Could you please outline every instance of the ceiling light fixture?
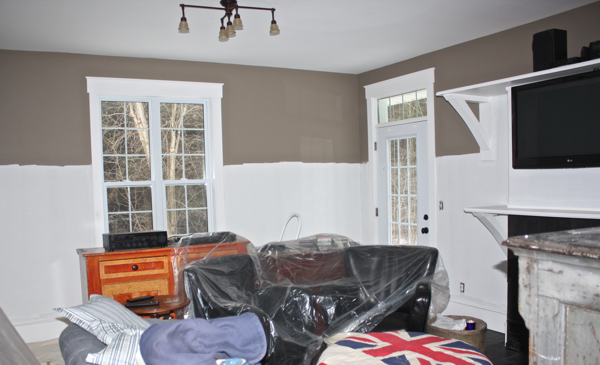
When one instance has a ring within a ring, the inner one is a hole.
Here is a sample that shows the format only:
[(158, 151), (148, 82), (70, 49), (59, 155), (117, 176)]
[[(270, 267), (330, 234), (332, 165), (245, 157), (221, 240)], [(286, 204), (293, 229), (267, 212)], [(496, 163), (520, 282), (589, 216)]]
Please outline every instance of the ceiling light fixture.
[[(181, 4), (182, 12), (182, 17), (178, 29), (180, 33), (189, 33), (189, 28), (185, 14), (185, 8), (197, 8), (219, 10), (224, 10), (225, 14), (221, 19), (221, 24), (219, 34), (219, 41), (223, 42), (227, 41), (231, 38), (236, 36), (236, 30), (243, 30), (243, 25), (237, 9), (247, 9), (271, 11), (272, 15), (272, 19), (269, 34), (272, 36), (279, 35), (280, 31), (274, 16), (275, 8), (266, 8), (256, 7), (238, 6), (237, 0), (221, 0), (220, 3), (223, 7), (215, 7)], [(231, 19), (232, 15), (234, 18), (232, 23)], [(228, 23), (224, 23), (226, 17)]]

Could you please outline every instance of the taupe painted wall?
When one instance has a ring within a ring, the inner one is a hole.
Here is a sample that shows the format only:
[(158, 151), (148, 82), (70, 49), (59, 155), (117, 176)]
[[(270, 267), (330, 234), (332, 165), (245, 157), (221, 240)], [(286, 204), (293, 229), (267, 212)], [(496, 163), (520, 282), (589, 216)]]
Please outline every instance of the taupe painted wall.
[[(361, 133), (361, 161), (368, 161), (367, 140), (367, 122), (364, 86), (381, 81), (429, 68), (435, 67), (435, 88), (436, 92), (513, 76), (533, 72), (533, 62), (531, 46), (533, 34), (552, 28), (567, 30), (568, 42), (568, 57), (579, 56), (582, 46), (587, 46), (590, 42), (600, 40), (600, 1), (592, 4), (505, 31), (464, 43), (358, 75), (359, 114)], [(442, 98), (435, 97), (436, 156), (455, 155), (479, 152), (479, 148), (466, 125), (450, 105)], [(391, 46), (402, 46), (401, 38), (396, 44)]]
[(224, 161), (226, 165), (248, 163), (290, 161), (356, 163), (360, 161), (356, 75), (208, 63), (51, 53), (0, 50), (0, 165), (14, 164), (61, 165), (91, 165), (88, 95), (85, 76), (154, 79), (224, 83), (223, 122)]
[[(194, 62), (0, 50), (0, 164), (81, 165), (91, 164), (88, 101), (85, 76), (135, 78), (224, 83), (223, 116), (224, 164), (263, 163), (286, 161), (355, 163), (367, 161), (367, 125), (364, 86), (373, 83), (432, 67), (436, 68), (435, 90), (439, 91), (531, 72), (532, 68), (531, 38), (534, 33), (553, 28), (566, 29), (568, 33), (569, 57), (578, 56), (582, 46), (600, 39), (600, 2), (522, 26), (358, 75)], [(436, 98), (436, 156), (478, 153), (478, 147), (466, 126), (449, 104), (441, 98)]]

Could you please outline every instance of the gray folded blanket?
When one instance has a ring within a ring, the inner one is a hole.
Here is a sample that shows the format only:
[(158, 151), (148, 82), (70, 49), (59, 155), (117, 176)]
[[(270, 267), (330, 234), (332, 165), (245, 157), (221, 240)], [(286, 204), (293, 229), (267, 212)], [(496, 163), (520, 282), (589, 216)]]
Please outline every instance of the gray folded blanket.
[(217, 359), (240, 358), (246, 359), (251, 365), (257, 363), (265, 356), (267, 348), (266, 336), (262, 324), (255, 314), (248, 312), (238, 316), (209, 319), (193, 319), (170, 321), (159, 324), (154, 324), (143, 332), (140, 342), (140, 351), (146, 365), (162, 365), (166, 364), (191, 365), (215, 365)]

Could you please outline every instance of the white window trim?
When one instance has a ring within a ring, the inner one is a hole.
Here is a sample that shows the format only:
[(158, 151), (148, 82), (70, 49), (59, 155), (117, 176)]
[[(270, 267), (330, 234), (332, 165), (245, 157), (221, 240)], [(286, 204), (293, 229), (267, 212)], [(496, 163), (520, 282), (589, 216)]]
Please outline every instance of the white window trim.
[(110, 78), (86, 77), (89, 97), (92, 159), (92, 179), (95, 240), (94, 244), (97, 248), (102, 246), (102, 233), (105, 233), (105, 219), (103, 185), (104, 176), (102, 158), (101, 113), (101, 98), (106, 97), (140, 98), (152, 97), (164, 99), (201, 99), (208, 100), (208, 112), (210, 140), (208, 157), (212, 175), (207, 177), (212, 180), (212, 191), (208, 192), (212, 196), (213, 210), (213, 224), (209, 229), (216, 231), (224, 230), (225, 224), (223, 173), (222, 115), (221, 108), (221, 100), (223, 96), (223, 83), (208, 83), (154, 80)]
[[(364, 183), (362, 188), (361, 201), (363, 208), (364, 223), (362, 236), (363, 242), (371, 242), (378, 245), (378, 227), (375, 212), (377, 204), (377, 155), (374, 150), (374, 145), (378, 123), (378, 99), (422, 89), (427, 89), (427, 134), (429, 159), (428, 163), (429, 177), (429, 208), (431, 225), (429, 246), (436, 247), (437, 197), (437, 183), (435, 162), (436, 158), (435, 149), (435, 122), (434, 97), (435, 68), (432, 68), (364, 86), (367, 105), (368, 135), (368, 162), (362, 166), (362, 174)], [(419, 117), (381, 125), (385, 126), (408, 123), (424, 119)]]

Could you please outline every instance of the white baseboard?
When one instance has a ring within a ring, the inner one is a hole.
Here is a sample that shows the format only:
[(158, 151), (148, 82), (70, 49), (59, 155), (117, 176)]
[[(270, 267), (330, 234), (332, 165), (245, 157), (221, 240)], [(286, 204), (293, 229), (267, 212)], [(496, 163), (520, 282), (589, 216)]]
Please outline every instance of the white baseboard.
[(453, 301), (451, 300), (447, 308), (443, 313), (443, 315), (463, 315), (478, 318), (486, 322), (488, 329), (499, 332), (505, 333), (506, 321), (506, 313), (494, 308), (487, 308), (483, 306), (460, 302)]

